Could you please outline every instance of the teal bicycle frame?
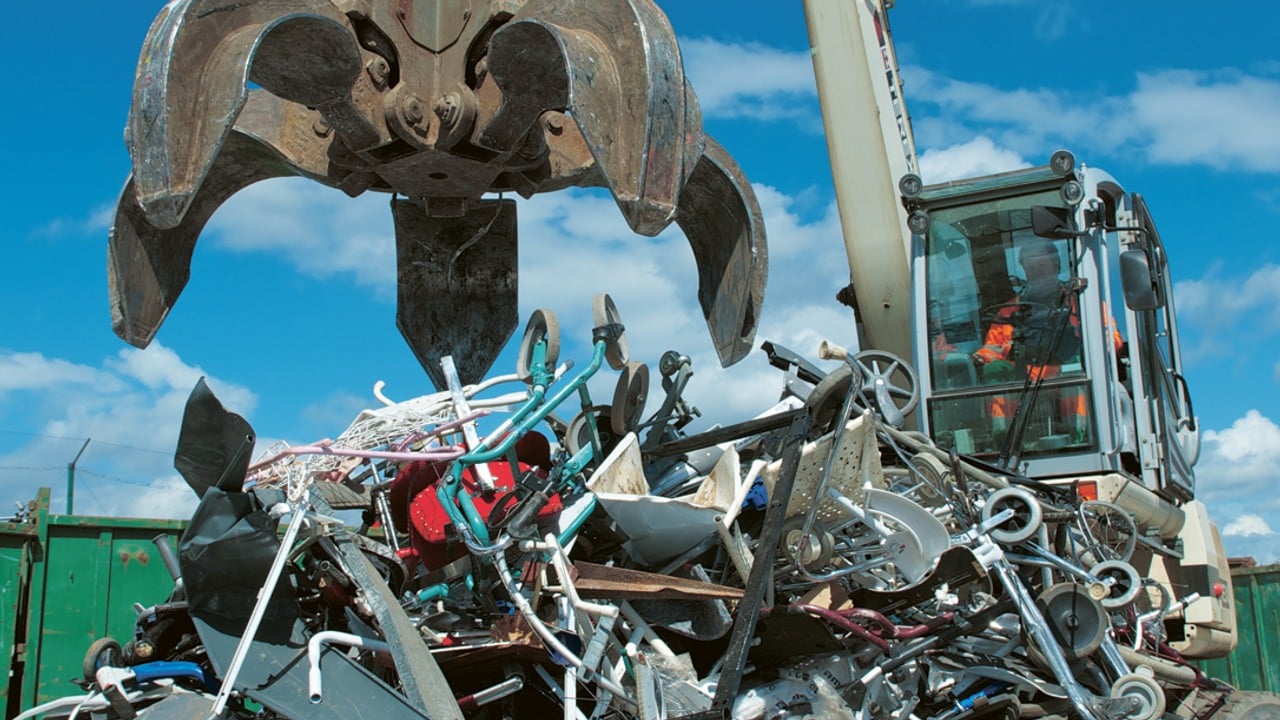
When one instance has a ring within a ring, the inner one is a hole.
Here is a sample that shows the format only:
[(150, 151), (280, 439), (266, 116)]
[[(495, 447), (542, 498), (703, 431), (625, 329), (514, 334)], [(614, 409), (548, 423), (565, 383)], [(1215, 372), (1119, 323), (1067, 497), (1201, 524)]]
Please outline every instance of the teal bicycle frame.
[[(606, 342), (601, 340), (594, 341), (592, 359), (588, 366), (548, 398), (547, 394), (554, 374), (545, 365), (546, 340), (540, 340), (534, 345), (530, 367), (532, 386), (529, 399), (513, 415), (510, 421), (513, 427), (491, 448), (484, 440), (475, 448), (454, 461), (447, 476), (437, 489), (437, 496), (444, 510), (472, 553), (484, 555), (500, 550), (505, 544), (492, 545), (488, 527), (476, 508), (470, 493), (463, 488), (462, 476), (466, 468), (502, 457), (511, 450), (516, 442), (566, 400), (574, 392), (579, 392), (584, 409), (590, 407), (590, 399), (586, 386), (587, 381), (599, 370), (605, 358)], [(599, 450), (593, 415), (587, 414), (593, 440), (572, 457), (563, 468), (562, 478), (573, 477), (589, 464)], [(590, 513), (584, 513), (563, 535), (570, 538)]]

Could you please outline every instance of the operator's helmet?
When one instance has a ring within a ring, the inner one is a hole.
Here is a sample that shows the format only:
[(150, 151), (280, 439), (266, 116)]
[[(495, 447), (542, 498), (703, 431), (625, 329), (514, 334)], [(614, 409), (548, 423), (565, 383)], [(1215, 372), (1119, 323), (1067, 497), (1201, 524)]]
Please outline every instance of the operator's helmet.
[(1058, 249), (1050, 240), (1036, 237), (1022, 244), (1018, 256), (1020, 264), (1025, 267), (1029, 260), (1044, 258), (1052, 258), (1055, 260), (1059, 260)]

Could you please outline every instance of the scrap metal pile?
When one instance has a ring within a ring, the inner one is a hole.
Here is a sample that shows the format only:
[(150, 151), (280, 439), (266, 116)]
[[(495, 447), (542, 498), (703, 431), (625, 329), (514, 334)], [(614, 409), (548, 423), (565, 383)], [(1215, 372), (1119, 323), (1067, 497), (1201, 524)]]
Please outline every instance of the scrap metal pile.
[[(1051, 487), (957, 457), (898, 427), (917, 401), (912, 370), (891, 356), (824, 347), (823, 354), (845, 360), (830, 374), (778, 345), (764, 345), (786, 388), (779, 403), (745, 422), (690, 435), (683, 432), (697, 412), (681, 397), (693, 372), (688, 358), (669, 351), (660, 362), (662, 406), (645, 415), (649, 369), (629, 359), (620, 316), (606, 295), (596, 298), (591, 356), (582, 368), (558, 361), (559, 329), (553, 312), (540, 310), (528, 321), (516, 373), (464, 387), (447, 357), (442, 368), (451, 390), (365, 411), (339, 437), (307, 446), (268, 448), (250, 465), (254, 434), (244, 419), (224, 409), (201, 380), (188, 402), (174, 464), (202, 499), (171, 563), (177, 587), (140, 599), (137, 634), (126, 642), (98, 641), (85, 657), (89, 694), (32, 710), (151, 717), (409, 717), (576, 718), (1004, 717), (1159, 718), (1170, 699), (1216, 687), (1166, 645), (1163, 622), (1193, 597), (1162, 599), (1127, 561), (1139, 542), (1132, 518), (1111, 504), (1079, 500), (1073, 487)], [(620, 372), (611, 404), (593, 401), (587, 382), (607, 365)], [(353, 507), (363, 511), (359, 528), (334, 516)]]
[[(398, 326), (440, 392), (363, 412), (339, 437), (309, 446), (270, 448), (251, 465), (255, 433), (200, 383), (188, 402), (174, 464), (202, 500), (168, 565), (176, 584), (140, 601), (135, 637), (98, 640), (85, 655), (85, 694), (31, 709), (28, 716), (349, 718), (1004, 717), (1158, 718), (1167, 704), (1217, 690), (1165, 643), (1165, 623), (1194, 597), (1166, 597), (1128, 562), (1143, 540), (1127, 512), (951, 453), (900, 427), (918, 400), (911, 368), (890, 355), (826, 350), (844, 363), (829, 374), (780, 346), (765, 346), (785, 386), (778, 404), (739, 424), (686, 434), (697, 413), (682, 396), (693, 373), (689, 359), (671, 351), (660, 359), (661, 406), (646, 416), (649, 370), (628, 357), (621, 319), (606, 295), (595, 301), (591, 356), (581, 368), (559, 361), (559, 326), (552, 312), (539, 310), (528, 322), (515, 375), (483, 378), (517, 324), (515, 203), (486, 194), (548, 192), (574, 185), (608, 187), (632, 230), (653, 236), (675, 221), (688, 237), (698, 269), (698, 297), (720, 362), (731, 365), (751, 352), (768, 264), (760, 209), (748, 182), (728, 154), (705, 134), (671, 26), (651, 0), (270, 0), (174, 0), (155, 19), (140, 60), (126, 137), (134, 163), (111, 231), (109, 274), (115, 330), (140, 347), (152, 340), (188, 280), (195, 241), (214, 210), (238, 190), (263, 179), (297, 174), (345, 191), (392, 193), (399, 269)], [(587, 383), (607, 365), (620, 373), (610, 405), (593, 402)]]

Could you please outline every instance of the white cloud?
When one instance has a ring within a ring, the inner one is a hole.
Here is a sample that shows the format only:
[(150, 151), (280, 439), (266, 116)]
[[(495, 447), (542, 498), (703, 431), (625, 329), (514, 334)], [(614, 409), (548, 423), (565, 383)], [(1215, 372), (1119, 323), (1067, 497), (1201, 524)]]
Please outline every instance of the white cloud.
[(1219, 277), (1217, 269), (1212, 269), (1203, 278), (1177, 282), (1175, 289), (1180, 317), (1185, 317), (1192, 322), (1220, 328), (1224, 322), (1235, 320), (1247, 320), (1252, 330), (1280, 328), (1280, 265), (1266, 264), (1245, 278), (1231, 277)]
[(1093, 153), (1142, 153), (1149, 162), (1166, 165), (1204, 165), (1215, 168), (1267, 172), (1280, 171), (1280, 138), (1272, 132), (1273, 118), (1280, 114), (1280, 81), (1232, 71), (1209, 73), (1174, 70), (1136, 74), (1132, 91), (1107, 97), (1090, 90), (1088, 97), (1046, 87), (1006, 89), (987, 84), (958, 80), (922, 67), (905, 67), (902, 74), (912, 90), (909, 99), (916, 124), (917, 142), (922, 148), (955, 144), (972, 137), (977, 126), (996, 143), (1021, 155), (1045, 155), (1049, 147), (1066, 146)]
[(1260, 516), (1253, 514), (1243, 514), (1228, 524), (1222, 531), (1223, 536), (1234, 537), (1271, 536), (1274, 532), (1266, 521)]
[[(73, 459), (86, 439), (91, 439), (76, 467), (85, 492), (77, 492), (76, 510), (81, 513), (138, 515), (149, 517), (188, 517), (191, 507), (182, 500), (191, 493), (173, 471), (173, 456), (186, 399), (198, 378), (207, 374), (200, 367), (186, 364), (171, 350), (155, 342), (147, 350), (125, 349), (103, 360), (100, 367), (90, 367), (28, 353), (0, 353), (0, 367), (10, 392), (5, 398), (6, 410), (22, 408), (25, 425), (34, 429), (32, 438), (23, 446), (0, 455), (0, 499), (22, 501), (35, 494), (31, 481), (54, 486), (54, 508), (60, 511), (65, 501), (65, 487), (57, 470)], [(226, 407), (245, 416), (252, 412), (257, 398), (249, 389), (210, 376), (207, 381)]]
[(928, 185), (963, 178), (974, 177), (1023, 168), (1031, 165), (1015, 151), (997, 146), (994, 141), (984, 135), (980, 135), (972, 140), (958, 145), (927, 150), (920, 157), (921, 176)]
[(1280, 427), (1256, 410), (1249, 410), (1244, 417), (1236, 420), (1230, 428), (1220, 431), (1211, 430), (1205, 433), (1205, 442), (1215, 445), (1222, 458), (1233, 463), (1239, 472), (1251, 476), (1259, 472), (1263, 473), (1280, 471), (1280, 465), (1273, 461), (1280, 460)]
[[(78, 471), (75, 510), (80, 515), (95, 515), (174, 519), (189, 520), (198, 503), (198, 498), (182, 478), (176, 474), (140, 481), (114, 477), (82, 469)], [(62, 506), (55, 501), (53, 512), (62, 512)]]
[[(1280, 426), (1256, 410), (1250, 410), (1225, 429), (1204, 431), (1201, 457), (1197, 465), (1197, 497), (1209, 507), (1210, 515), (1222, 528), (1224, 546), (1229, 556), (1251, 555), (1261, 562), (1280, 561), (1280, 549), (1273, 540), (1263, 540), (1272, 527), (1280, 527), (1280, 498), (1274, 490), (1280, 482)], [(1228, 517), (1232, 519), (1225, 527), (1221, 525)]]
[(114, 203), (105, 203), (95, 208), (86, 217), (72, 217), (68, 216), (52, 218), (31, 232), (31, 238), (57, 238), (73, 235), (93, 235), (100, 236), (105, 233), (114, 219), (116, 208)]
[(215, 213), (205, 232), (219, 247), (236, 252), (265, 252), (280, 255), (306, 276), (320, 278), (347, 275), (362, 285), (373, 288), (385, 297), (393, 297), (396, 278), (396, 255), (394, 231), (388, 195), (372, 192), (353, 199), (339, 191), (302, 178), (284, 178), (257, 183), (233, 196)]
[(1178, 165), (1201, 164), (1220, 169), (1232, 168), (1269, 172), (1280, 171), (1280, 139), (1274, 131), (1274, 119), (1280, 115), (1280, 81), (1235, 73), (1212, 74), (1186, 71), (1167, 71), (1153, 74), (1139, 74), (1137, 90), (1127, 99), (1133, 113), (1135, 138), (1148, 137), (1148, 155), (1153, 162)]
[(972, 126), (981, 126), (995, 143), (1021, 153), (1045, 153), (1044, 148), (1065, 138), (1079, 138), (1107, 132), (1103, 119), (1109, 114), (1106, 109), (1116, 101), (1074, 102), (1049, 88), (1020, 88), (1009, 90), (982, 83), (960, 81), (919, 66), (909, 66), (901, 71), (910, 88), (909, 105), (913, 112), (918, 144), (931, 147), (967, 141), (973, 137)]
[(799, 119), (804, 125), (817, 125), (819, 118), (812, 62), (809, 53), (784, 51), (757, 43), (726, 43), (711, 39), (682, 39), (680, 43), (687, 74), (697, 94), (703, 113), (708, 117), (731, 118), (749, 118), (759, 120)]
[(72, 363), (61, 359), (50, 359), (39, 353), (28, 353), (13, 352), (0, 354), (0, 394), (9, 391), (40, 390), (69, 385), (92, 387), (96, 385), (111, 384), (117, 382), (114, 377), (97, 369)]

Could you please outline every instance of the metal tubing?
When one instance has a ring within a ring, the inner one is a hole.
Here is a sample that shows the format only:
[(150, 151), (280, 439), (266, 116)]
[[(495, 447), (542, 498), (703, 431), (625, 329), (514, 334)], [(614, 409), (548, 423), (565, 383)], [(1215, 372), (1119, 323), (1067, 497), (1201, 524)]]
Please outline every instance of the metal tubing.
[(992, 566), (1007, 591), (1014, 601), (1023, 620), (1025, 628), (1043, 654), (1059, 684), (1065, 689), (1074, 707), (1084, 720), (1099, 720), (1089, 701), (1089, 696), (1076, 679), (1050, 631), (1049, 626), (1025, 587), (1007, 560), (999, 559)]
[(1146, 655), (1117, 644), (1118, 655), (1129, 665), (1135, 667), (1145, 665), (1150, 667), (1156, 679), (1188, 686), (1195, 684), (1197, 680), (1197, 671), (1190, 666), (1180, 665), (1162, 658)]
[(583, 371), (549, 398), (546, 398), (547, 387), (538, 383), (532, 388), (530, 400), (512, 416), (510, 429), (491, 449), (488, 445), (493, 434), (480, 443), (480, 447), (456, 459), (448, 476), (440, 482), (437, 491), (442, 507), (456, 528), (468, 526), (480, 545), (489, 544), (489, 535), (484, 521), (476, 510), (467, 493), (462, 492), (461, 476), (465, 467), (501, 457), (525, 434), (535, 425), (543, 420), (558, 406), (597, 372), (603, 363), (606, 343), (599, 341), (595, 345), (591, 362)]
[(393, 552), (398, 553), (401, 549), (396, 527), (394, 522), (387, 491), (379, 490), (374, 490), (372, 495), (384, 533), (384, 537), (388, 545)]
[(622, 616), (637, 630), (657, 653), (667, 658), (675, 658), (676, 654), (665, 641), (660, 638), (648, 623), (639, 614), (628, 601), (622, 600), (619, 605)]
[(173, 549), (169, 543), (169, 534), (161, 534), (156, 536), (152, 540), (153, 544), (156, 546), (164, 566), (171, 576), (175, 583), (181, 582), (181, 570), (179, 561)]
[(1131, 673), (1132, 669), (1121, 651), (1121, 648), (1107, 631), (1100, 646), (1101, 656), (1104, 662), (1114, 676), (1109, 679), (1113, 682), (1126, 675)]
[(337, 631), (321, 631), (312, 636), (308, 642), (308, 653), (309, 671), (308, 675), (309, 697), (311, 703), (316, 704), (322, 702), (322, 678), (320, 664), (320, 655), (322, 646), (330, 644), (341, 644), (379, 652), (390, 653), (390, 646), (385, 642), (348, 633)]
[(510, 696), (523, 689), (524, 685), (523, 678), (516, 676), (492, 686), (463, 697), (458, 700), (460, 706), (467, 712), (473, 712), (483, 706), (500, 699)]
[(267, 577), (259, 591), (254, 608), (223, 679), (222, 685), (216, 697), (210, 716), (211, 720), (215, 719), (222, 715), (237, 678), (253, 642), (271, 596), (283, 570), (284, 566), (303, 523), (306, 513), (305, 505), (300, 504), (292, 509), (293, 514), (272, 564)]
[(536, 613), (515, 582), (503, 555), (499, 554), (494, 557), (500, 577), (518, 611), (523, 615), (529, 625), (549, 649), (563, 658), (573, 667), (583, 670), (583, 680), (594, 681), (617, 696), (624, 703), (634, 708), (635, 704), (624, 688), (601, 674), (585, 672), (582, 660), (549, 631)]

